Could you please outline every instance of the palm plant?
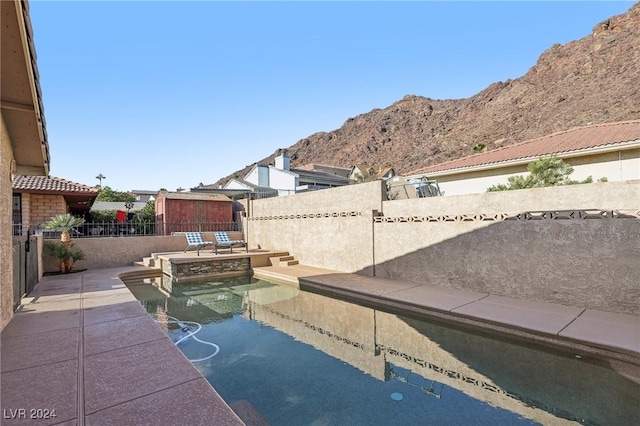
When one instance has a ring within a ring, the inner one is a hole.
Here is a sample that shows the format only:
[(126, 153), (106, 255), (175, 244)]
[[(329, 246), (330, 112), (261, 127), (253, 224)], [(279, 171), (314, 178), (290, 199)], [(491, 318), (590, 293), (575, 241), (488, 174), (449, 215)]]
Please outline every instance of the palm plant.
[(60, 214), (53, 217), (42, 225), (48, 229), (56, 229), (61, 231), (61, 243), (70, 249), (71, 244), (71, 240), (70, 231), (74, 228), (83, 224), (85, 219), (72, 216), (72, 215), (68, 213), (66, 214)]
[(83, 224), (84, 219), (73, 216), (67, 213), (54, 216), (42, 225), (48, 229), (55, 229), (61, 231), (61, 238), (59, 244), (49, 243), (45, 248), (48, 254), (59, 261), (60, 271), (65, 273), (72, 272), (74, 261), (84, 259), (84, 254), (81, 250), (72, 247), (70, 231), (74, 228)]

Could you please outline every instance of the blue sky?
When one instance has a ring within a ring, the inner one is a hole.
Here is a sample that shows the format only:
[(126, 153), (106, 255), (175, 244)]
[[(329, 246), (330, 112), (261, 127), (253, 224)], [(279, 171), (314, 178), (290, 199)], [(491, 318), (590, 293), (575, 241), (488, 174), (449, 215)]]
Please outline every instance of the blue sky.
[(51, 175), (92, 186), (98, 184), (97, 175), (104, 174), (103, 185), (120, 191), (188, 188), (215, 181), (319, 131), (330, 131), (341, 127), (347, 119), (377, 108), (384, 108), (408, 94), (440, 99), (468, 98), (494, 82), (522, 77), (536, 62), (540, 54), (556, 43), (563, 44), (589, 35), (596, 24), (631, 8), (633, 1), (581, 2), (480, 2), (361, 2), (67, 1), (31, 0), (30, 6), (51, 154)]

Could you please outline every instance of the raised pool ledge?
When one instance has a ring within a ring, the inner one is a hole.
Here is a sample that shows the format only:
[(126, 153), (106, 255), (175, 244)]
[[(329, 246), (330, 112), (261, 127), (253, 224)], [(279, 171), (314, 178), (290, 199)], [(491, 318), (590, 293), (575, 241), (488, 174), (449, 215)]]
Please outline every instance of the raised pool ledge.
[(154, 254), (153, 258), (160, 262), (159, 266), (164, 276), (169, 277), (172, 283), (182, 283), (202, 280), (204, 279), (251, 275), (253, 268), (270, 265), (271, 258), (287, 255), (288, 252), (260, 250), (252, 250), (247, 252), (242, 249), (236, 249), (235, 253), (227, 251), (216, 253), (201, 250), (199, 254), (195, 252)]

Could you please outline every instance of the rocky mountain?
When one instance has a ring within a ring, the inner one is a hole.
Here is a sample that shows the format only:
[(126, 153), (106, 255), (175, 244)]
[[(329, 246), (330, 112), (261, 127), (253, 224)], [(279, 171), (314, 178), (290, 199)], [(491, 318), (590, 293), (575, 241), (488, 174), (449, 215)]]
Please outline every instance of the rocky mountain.
[[(316, 133), (287, 148), (294, 167), (311, 163), (348, 167), (361, 163), (394, 167), (397, 173), (407, 173), (419, 168), (472, 154), (474, 145), (482, 142), (488, 150), (578, 126), (640, 118), (640, 3), (635, 3), (627, 12), (599, 23), (587, 37), (562, 45), (556, 44), (542, 54), (535, 65), (523, 77), (493, 84), (471, 98), (452, 100), (436, 100), (420, 96), (408, 95), (386, 108), (374, 110), (346, 120), (342, 127), (333, 131)], [(281, 150), (257, 162), (263, 164), (272, 163)], [(255, 163), (233, 174), (242, 177)], [(223, 185), (232, 176), (226, 176), (213, 185)]]

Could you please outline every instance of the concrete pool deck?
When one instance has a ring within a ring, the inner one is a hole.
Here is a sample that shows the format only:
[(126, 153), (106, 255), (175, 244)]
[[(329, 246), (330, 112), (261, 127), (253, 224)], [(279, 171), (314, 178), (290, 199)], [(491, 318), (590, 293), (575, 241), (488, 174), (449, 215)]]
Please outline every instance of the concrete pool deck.
[[(211, 424), (222, 425), (264, 424), (264, 420), (247, 404), (227, 404), (150, 317), (119, 277), (122, 273), (149, 272), (149, 268), (132, 266), (89, 271), (69, 275), (44, 277), (24, 302), (0, 335), (2, 424), (125, 425), (164, 424)], [(366, 304), (404, 314), (413, 314), (534, 339), (620, 359), (640, 368), (640, 317), (537, 302), (530, 302), (467, 291), (440, 288), (423, 284), (349, 274), (302, 265), (254, 267), (254, 277), (276, 282), (297, 285), (304, 289)], [(54, 409), (57, 417), (38, 420), (30, 419), (31, 414), (43, 416)]]

